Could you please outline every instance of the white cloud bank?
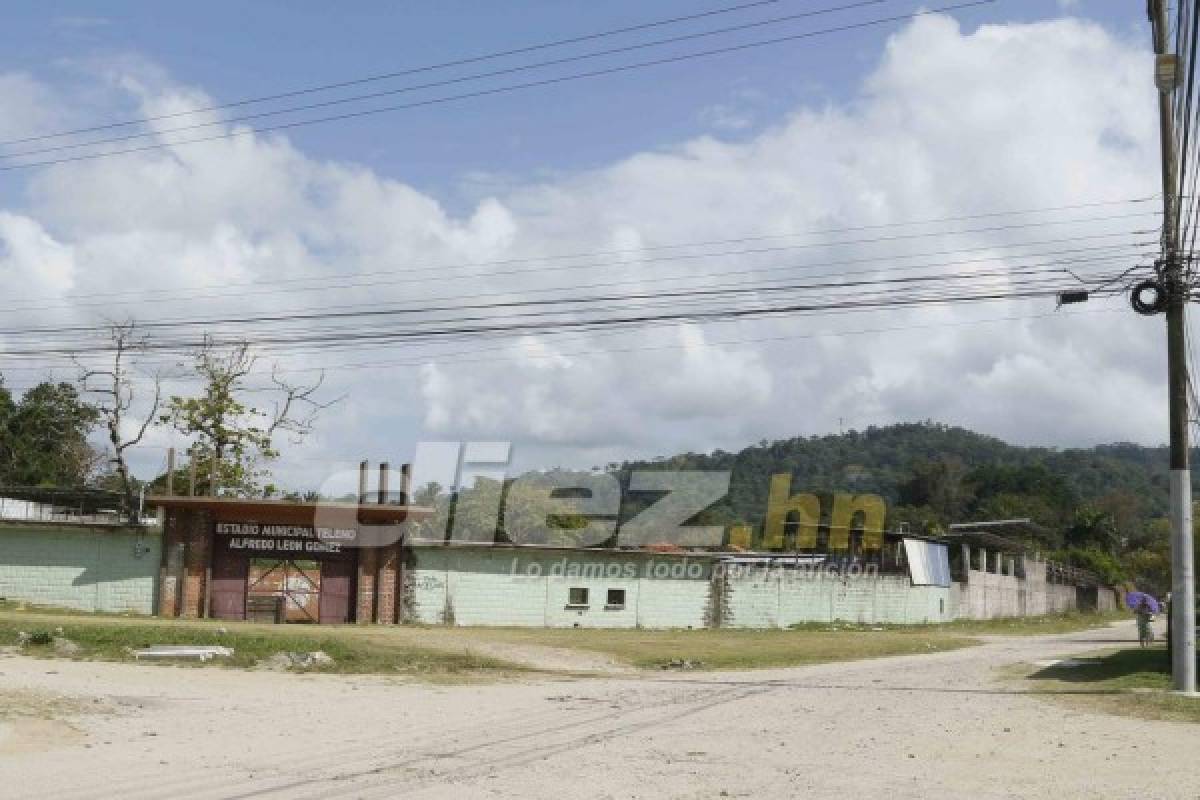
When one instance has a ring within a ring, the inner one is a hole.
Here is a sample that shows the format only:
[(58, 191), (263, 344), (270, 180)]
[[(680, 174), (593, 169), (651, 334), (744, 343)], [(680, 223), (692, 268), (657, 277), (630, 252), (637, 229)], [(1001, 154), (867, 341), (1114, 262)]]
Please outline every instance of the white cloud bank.
[[(1123, 41), (1097, 26), (1072, 19), (962, 31), (952, 19), (928, 16), (898, 31), (858, 95), (838, 105), (801, 109), (748, 142), (703, 137), (583, 174), (505, 192), (456, 219), (432, 197), (360, 166), (312, 160), (280, 136), (257, 136), (52, 168), (32, 177), (27, 204), (0, 210), (0, 274), (19, 300), (55, 305), (38, 319), (94, 320), (103, 315), (205, 317), (254, 310), (397, 302), (489, 292), (515, 298), (537, 288), (622, 281), (622, 291), (661, 289), (663, 275), (782, 266), (809, 258), (834, 258), (829, 251), (666, 265), (643, 259), (636, 249), (677, 242), (778, 234), (1140, 197), (1155, 193), (1157, 147), (1150, 65), (1141, 42)], [(340, 350), (284, 359), (287, 365), (406, 362), (407, 366), (332, 370), (330, 391), (348, 397), (279, 471), (286, 480), (318, 483), (322, 459), (407, 458), (415, 439), (510, 439), (525, 463), (588, 465), (626, 456), (735, 447), (768, 438), (927, 418), (962, 424), (1017, 441), (1066, 445), (1125, 439), (1158, 442), (1165, 436), (1161, 325), (1121, 312), (1027, 319), (1051, 309), (1043, 301), (654, 329), (631, 335), (470, 342), (444, 348), (456, 357), (426, 358), (428, 351)], [(837, 260), (981, 247), (1099, 232), (1154, 228), (1158, 220), (1146, 217), (839, 247)], [(385, 270), (618, 249), (632, 252), (591, 269), (453, 281), (456, 272), (378, 275)], [(211, 102), (202, 93), (126, 67), (114, 80), (152, 115)], [(223, 286), (219, 297), (166, 304), (152, 294), (118, 309), (96, 302), (95, 293)], [(286, 281), (370, 272), (377, 285), (310, 293), (272, 293)], [(50, 91), (23, 77), (0, 75), (0, 96), (26, 101)], [(1154, 205), (1081, 210), (1054, 218), (1129, 214)], [(142, 462), (157, 466), (162, 454), (147, 448)], [(918, 230), (987, 226), (988, 220)], [(173, 441), (160, 431), (152, 448)]]

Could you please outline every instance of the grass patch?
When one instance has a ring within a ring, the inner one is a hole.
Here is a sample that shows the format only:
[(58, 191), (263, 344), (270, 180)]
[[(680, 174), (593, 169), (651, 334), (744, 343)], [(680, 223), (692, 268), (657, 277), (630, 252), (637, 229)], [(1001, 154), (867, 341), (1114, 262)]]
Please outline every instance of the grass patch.
[(1170, 667), (1164, 645), (1145, 648), (1134, 648), (1082, 656), (1078, 658), (1097, 662), (1071, 667), (1046, 667), (1025, 674), (1025, 679), (1033, 683), (1035, 691), (1052, 693), (1055, 698), (1073, 705), (1097, 709), (1109, 713), (1147, 718), (1200, 723), (1200, 699), (1184, 697), (1170, 693), (1171, 685)]
[[(235, 649), (234, 658), (208, 661), (206, 665), (249, 667), (279, 651), (324, 651), (336, 661), (326, 672), (408, 674), (436, 681), (531, 670), (471, 651), (489, 643), (562, 648), (601, 654), (635, 667), (656, 668), (674, 660), (689, 661), (706, 669), (736, 669), (792, 666), (892, 656), (940, 652), (977, 644), (976, 640), (927, 625), (881, 630), (843, 626), (793, 630), (647, 630), (463, 628), (411, 626), (280, 626), (209, 620), (164, 620), (142, 617), (119, 617), (50, 611), (17, 611), (0, 609), (0, 644), (16, 644), (18, 632), (52, 631), (61, 626), (64, 636), (83, 648), (77, 658), (120, 661), (132, 660), (126, 649), (159, 644), (223, 645)], [(24, 648), (31, 654), (55, 655), (53, 645)]]
[[(285, 627), (184, 620), (167, 622), (142, 618), (120, 618), (74, 614), (0, 610), (0, 645), (16, 645), (21, 631), (34, 637), (22, 650), (31, 655), (53, 657), (57, 654), (52, 641), (47, 643), (44, 635), (66, 637), (82, 649), (74, 658), (88, 660), (133, 661), (129, 650), (155, 645), (222, 645), (234, 649), (232, 658), (215, 658), (201, 665), (250, 668), (276, 653), (324, 651), (335, 663), (315, 671), (346, 673), (403, 674), (433, 678), (485, 673), (501, 674), (522, 669), (516, 665), (461, 650), (450, 650), (421, 646), (413, 642), (352, 635), (354, 631), (331, 627)], [(173, 663), (202, 664), (190, 661)]]
[(944, 623), (914, 624), (873, 624), (867, 625), (848, 622), (822, 623), (800, 623), (791, 627), (795, 630), (824, 631), (931, 631), (965, 636), (984, 635), (1032, 636), (1075, 632), (1105, 627), (1115, 622), (1130, 619), (1130, 614), (1121, 611), (1107, 612), (1085, 612), (1071, 611), (1035, 617), (1007, 617), (984, 620), (962, 619)]
[(793, 666), (901, 655), (933, 653), (975, 645), (976, 641), (968, 637), (949, 635), (933, 630), (854, 631), (850, 630), (636, 630), (624, 629), (470, 629), (451, 633), (492, 641), (584, 650), (603, 654), (637, 667), (656, 668), (673, 661), (691, 661), (706, 669), (738, 669)]
[(1040, 635), (1077, 632), (1107, 626), (1118, 621), (1131, 619), (1130, 613), (1124, 611), (1104, 612), (1083, 612), (1073, 611), (1034, 617), (1001, 618), (988, 620), (958, 620), (937, 626), (941, 629), (958, 633), (985, 635)]

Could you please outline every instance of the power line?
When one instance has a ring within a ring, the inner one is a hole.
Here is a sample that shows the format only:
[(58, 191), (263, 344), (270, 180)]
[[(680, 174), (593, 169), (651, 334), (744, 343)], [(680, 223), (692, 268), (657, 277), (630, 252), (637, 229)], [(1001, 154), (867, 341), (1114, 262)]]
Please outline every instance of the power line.
[[(912, 260), (918, 258), (983, 253), (970, 258), (921, 264), (896, 264), (856, 272), (863, 273), (873, 271), (890, 272), (1001, 261), (1007, 258), (1027, 258), (1058, 257), (1058, 262), (1064, 265), (1093, 262), (1106, 253), (1115, 257), (1124, 254), (1135, 257), (1144, 253), (1150, 242), (1128, 242), (1020, 253), (1043, 245), (1070, 244), (1153, 232), (1149, 231), (1132, 231), (1038, 240), (978, 247), (947, 249), (914, 253), (809, 262), (704, 273), (692, 273), (636, 279), (625, 283), (638, 284), (784, 272), (805, 272), (820, 268)], [(260, 292), (226, 292), (206, 295), (188, 294), (147, 299), (160, 303), (167, 301), (189, 301), (282, 294), (316, 290), (345, 289), (427, 283), (425, 278), (401, 278), (392, 280), (342, 284), (338, 286), (265, 290)], [(473, 279), (489, 279), (511, 275), (538, 274), (568, 270), (637, 266), (637, 264), (581, 264), (462, 275), (438, 276), (438, 282)], [(35, 311), (100, 307), (112, 313), (124, 306), (107, 301), (91, 303), (64, 303), (49, 305), (0, 308), (0, 314), (20, 314)], [(431, 296), (423, 299), (432, 300), (531, 293), (544, 293), (579, 288), (578, 283), (566, 286), (516, 289), (509, 291)], [(730, 255), (746, 255), (749, 251), (737, 251), (733, 253), (703, 254), (699, 258), (726, 257)], [(386, 305), (388, 300), (359, 306)]]
[[(583, 337), (589, 338), (625, 335), (631, 331), (624, 330), (602, 331), (591, 331), (584, 333), (575, 333), (545, 329), (535, 331), (499, 332), (490, 335), (490, 339), (517, 336), (524, 337), (532, 335), (540, 337), (553, 337), (557, 340)], [(345, 347), (338, 345), (335, 339), (321, 344), (319, 349), (299, 349), (293, 345), (285, 348), (289, 356), (312, 354), (350, 348), (357, 349), (364, 345), (357, 343)], [(660, 322), (650, 321), (640, 326), (640, 329), (678, 325), (678, 322)], [(885, 308), (851, 309), (841, 308), (838, 313), (859, 313), (885, 311)], [(732, 320), (712, 319), (701, 323), (705, 325), (715, 325), (731, 323), (741, 324), (742, 320)], [(797, 316), (813, 314), (826, 314), (834, 312), (828, 311), (797, 312)], [(44, 368), (44, 363), (42, 367), (9, 367), (10, 370), (35, 370)], [(274, 352), (279, 352), (278, 348), (265, 347), (262, 341), (254, 343), (259, 347)], [(427, 354), (428, 359), (441, 357), (444, 353), (436, 352)], [(485, 351), (494, 348), (475, 346), (471, 352)], [(407, 342), (404, 346), (409, 347), (414, 342)], [(76, 366), (73, 359), (69, 366)]]
[[(492, 310), (597, 302), (628, 302), (640, 300), (659, 300), (719, 296), (723, 298), (749, 293), (829, 289), (857, 289), (869, 286), (923, 283), (938, 281), (977, 280), (990, 277), (1034, 274), (1071, 275), (1068, 271), (1054, 262), (1046, 264), (1023, 266), (988, 272), (943, 273), (819, 283), (772, 285), (761, 284), (752, 286), (732, 285), (660, 292), (512, 300), (503, 302), (433, 306), (428, 305), (374, 309), (356, 307), (346, 310), (183, 320), (162, 319), (139, 322), (137, 327), (143, 331), (170, 328), (229, 326), (249, 323), (294, 322), (308, 323), (325, 320), (354, 319), (426, 314), (434, 312)], [(108, 326), (82, 325), (0, 330), (0, 335), (13, 338), (25, 336), (43, 337), (49, 334), (74, 333), (104, 333)], [(831, 273), (826, 277), (839, 277), (842, 273)]]
[[(444, 273), (450, 270), (462, 270), (478, 267), (541, 264), (586, 258), (621, 257), (638, 257), (638, 261), (627, 261), (597, 265), (608, 266), (655, 261), (645, 258), (644, 254), (676, 249), (708, 247), (769, 241), (807, 236), (817, 236), (930, 225), (950, 222), (973, 221), (999, 217), (1047, 213), (1122, 205), (1140, 204), (1158, 200), (1159, 194), (1144, 197), (989, 212), (883, 223), (844, 226), (776, 234), (750, 235), (720, 239), (643, 245), (639, 247), (512, 258), (454, 264), (441, 264), (294, 278), (270, 278), (269, 283), (271, 287), (320, 281), (341, 281), (345, 278), (383, 276), (424, 272)], [(180, 292), (179, 288), (158, 289), (72, 294), (72, 300), (129, 296), (142, 299), (149, 295)], [(1161, 216), (1160, 209), (1144, 213), (1035, 223), (1035, 225), (1095, 222), (1154, 215)], [(184, 287), (190, 291), (182, 297), (192, 298), (202, 296), (191, 293), (206, 289), (229, 289), (262, 286), (266, 280), (215, 285)], [(730, 255), (743, 255), (745, 251), (729, 253), (708, 253), (688, 254), (687, 258), (719, 257)], [(958, 235), (973, 231), (929, 231), (926, 236)], [(835, 247), (843, 242), (807, 243), (800, 247), (826, 246)], [(26, 300), (58, 299), (58, 295), (32, 296)], [(549, 271), (557, 268), (540, 266), (537, 271)], [(588, 268), (594, 265), (579, 265), (565, 269)], [(904, 254), (892, 254), (891, 258), (909, 258)], [(463, 277), (489, 276), (486, 272)], [(235, 295), (223, 294), (217, 296), (244, 296), (241, 291)], [(371, 283), (363, 286), (384, 285)], [(489, 273), (504, 275), (513, 273)]]
[[(956, 293), (931, 293), (910, 297), (899, 303), (885, 294), (870, 298), (865, 308), (859, 304), (833, 303), (814, 305), (797, 311), (795, 307), (753, 306), (736, 309), (721, 309), (715, 314), (706, 314), (702, 324), (719, 324), (736, 321), (744, 317), (756, 322), (750, 315), (776, 311), (798, 316), (825, 315), (832, 313), (858, 313), (864, 311), (883, 311), (897, 306), (991, 299), (1006, 299), (1029, 296), (1044, 296), (1058, 291), (1060, 287), (1043, 288), (1035, 292), (1021, 292), (1003, 291), (982, 297), (976, 296), (964, 297)], [(627, 329), (597, 332), (595, 326), (610, 327), (611, 319), (573, 321), (565, 330), (557, 330), (544, 324), (530, 325), (492, 326), (494, 336), (543, 336), (570, 337), (569, 330), (587, 329), (587, 336), (621, 335), (631, 331)], [(373, 329), (370, 333), (361, 332), (350, 336), (339, 334), (306, 337), (310, 342), (322, 345), (319, 352), (362, 348), (364, 338), (378, 340), (364, 344), (395, 344), (392, 340), (399, 337), (409, 344), (413, 342), (411, 335), (421, 335), (421, 331), (396, 331), (378, 332)], [(682, 321), (695, 321), (687, 315), (672, 314), (646, 317), (637, 327), (652, 327), (673, 326)], [(270, 342), (260, 338), (253, 343), (261, 348)], [(58, 351), (64, 355), (75, 355), (78, 351), (73, 349), (69, 352)], [(103, 348), (97, 348), (92, 352), (103, 352)], [(349, 342), (343, 341), (351, 338), (357, 341)], [(616, 322), (629, 322), (626, 318)], [(474, 348), (472, 352), (487, 348)], [(293, 342), (290, 336), (285, 343)], [(437, 357), (442, 354), (433, 354), (429, 357)]]
[(341, 121), (483, 97), (503, 94), (610, 75), (779, 44), (895, 22), (904, 21), (935, 14), (990, 4), (997, 0), (971, 0), (937, 8), (774, 38), (584, 72), (395, 105), (338, 114), (250, 129), (240, 129), (216, 135), (179, 141), (157, 143), (97, 153), (77, 155), (18, 164), (0, 165), (0, 171), (20, 170), (158, 150), (296, 128), (329, 122)]
[[(474, 348), (464, 351), (430, 354), (424, 357), (400, 361), (328, 364), (298, 369), (279, 369), (281, 373), (292, 374), (302, 372), (332, 372), (347, 370), (416, 367), (435, 362), (449, 364), (491, 363), (600, 355), (645, 351), (687, 349), (694, 346), (687, 343), (595, 349), (545, 354), (523, 354), (519, 356), (459, 359), (446, 357), (463, 355), (474, 356), (483, 351), (500, 351), (509, 349), (511, 345), (496, 347)], [(822, 338), (833, 336), (837, 337), (913, 331), (1077, 316), (1088, 314), (1114, 313), (1123, 312), (1121, 308), (1111, 308), (1007, 316), (981, 319), (857, 329), (839, 329), (764, 337), (741, 337), (730, 339), (705, 340), (706, 346), (770, 343)], [(3, 388), (13, 391), (26, 391), (33, 386), (16, 387), (4, 384)], [(50, 371), (65, 367), (38, 367)]]
[[(362, 343), (428, 341), (449, 337), (456, 338), (523, 331), (566, 330), (589, 330), (613, 327), (634, 327), (648, 322), (667, 321), (692, 321), (817, 313), (837, 313), (855, 309), (886, 308), (892, 309), (917, 306), (1024, 299), (1054, 295), (1076, 284), (1027, 282), (1001, 289), (984, 289), (974, 294), (948, 292), (892, 297), (886, 295), (831, 302), (812, 302), (692, 311), (677, 310), (665, 313), (579, 319), (532, 320), (515, 322), (504, 318), (486, 318), (426, 321), (443, 327), (432, 327), (305, 333), (296, 332), (282, 336), (258, 336), (249, 341), (253, 345), (324, 343), (343, 348)], [(86, 347), (42, 347), (10, 351), (2, 355), (80, 355), (111, 351), (111, 345), (102, 345)], [(193, 351), (207, 343), (226, 344), (221, 338), (150, 341), (144, 351)], [(520, 318), (544, 317), (544, 312), (527, 312), (513, 316)]]
[[(645, 30), (778, 4), (784, 0), (759, 0), (753, 2), (587, 34), (495, 52), (401, 70), (250, 98), (193, 109), (38, 135), (0, 142), (0, 146), (8, 146), (136, 125), (284, 99), (343, 88), (476, 63)], [(844, 9), (880, 3), (886, 0), (868, 0), (864, 2), (847, 4)]]
[[(693, 285), (697, 281), (776, 272), (806, 272), (802, 267), (789, 266), (708, 273), (695, 273), (620, 281), (493, 292), (428, 296), (422, 301), (456, 300), (537, 295), (583, 289), (634, 286), (667, 282), (685, 282)], [(1035, 268), (1051, 268), (1051, 273), (1075, 276), (1072, 267), (1077, 269), (1090, 264), (1109, 264), (1140, 253), (1127, 245), (1115, 253), (1112, 245), (1099, 248), (1108, 251), (1104, 255), (1059, 259), (1043, 262), (1015, 265), (999, 270), (952, 274), (941, 273), (857, 282), (852, 285), (912, 281), (930, 281), (942, 278), (955, 279), (984, 277), (988, 275), (1017, 275)], [(350, 313), (384, 307), (395, 308), (394, 301), (379, 301), (345, 306), (325, 306), (292, 310), (291, 315), (309, 313)], [(144, 328), (227, 324), (236, 320), (207, 318), (196, 320), (173, 320), (155, 319), (138, 321), (139, 327)], [(1001, 257), (994, 257), (895, 267), (885, 270), (886, 275), (911, 271), (975, 264), (985, 261), (1000, 261)], [(107, 325), (80, 325), (67, 328), (24, 328), (7, 331), (4, 335), (15, 337), (70, 330), (80, 332), (99, 332), (107, 330)], [(808, 280), (878, 274), (882, 269), (877, 268), (821, 273), (806, 276)], [(425, 306), (407, 309), (405, 313), (427, 313), (433, 311), (497, 306), (495, 305), (459, 305), (443, 307)], [(745, 288), (743, 283), (731, 284), (703, 285), (696, 287), (707, 291), (732, 288), (738, 291), (754, 291), (755, 287)], [(550, 300), (514, 301), (502, 305), (525, 305), (530, 303), (571, 302), (570, 298), (559, 297)], [(772, 284), (758, 284), (760, 288), (768, 290), (779, 288)], [(808, 265), (815, 268), (831, 266), (840, 262)], [(254, 321), (267, 321), (268, 317), (254, 317)], [(1051, 254), (1029, 254), (1034, 256)]]
[(434, 81), (282, 108), (252, 113), (220, 120), (214, 120), (81, 142), (49, 146), (4, 154), (4, 158), (14, 159), (103, 145), (240, 123), (372, 100), (413, 92), (461, 84), (641, 50), (764, 27), (881, 3), (888, 0), (866, 0), (861, 2), (797, 13), (731, 26), (579, 54)]
[[(359, 320), (400, 315), (422, 316), (441, 311), (488, 311), (545, 306), (572, 306), (571, 311), (585, 310), (573, 306), (607, 302), (636, 303), (673, 301), (689, 298), (718, 297), (724, 300), (733, 295), (823, 290), (858, 291), (863, 287), (961, 281), (978, 283), (981, 279), (1035, 275), (1070, 276), (1080, 281), (1085, 268), (1110, 263), (1122, 253), (1120, 249), (1113, 251), (1110, 245), (1097, 255), (1054, 259), (1044, 262), (1009, 264), (997, 269), (950, 273), (942, 272), (911, 274), (919, 270), (933, 270), (955, 265), (978, 263), (979, 259), (895, 266), (885, 271), (877, 269), (832, 272), (805, 276), (809, 282), (827, 278), (838, 278), (837, 282), (821, 283), (770, 282), (747, 286), (743, 284), (709, 285), (683, 290), (649, 293), (624, 293), (617, 295), (567, 295), (548, 298), (520, 298), (519, 293), (503, 292), (447, 295), (425, 299), (425, 305), (403, 307), (390, 303), (361, 304), (340, 308), (321, 307), (282, 314), (190, 319), (160, 319), (140, 322), (141, 328), (173, 330), (190, 327), (220, 327), (228, 333), (238, 325), (298, 322), (309, 328), (318, 321)], [(106, 332), (107, 326), (93, 325), (26, 327), (1, 332), (9, 338), (33, 336), (43, 340), (55, 335)], [(430, 305), (428, 301), (437, 299), (454, 300), (496, 297), (512, 298), (517, 293), (518, 299), (486, 303), (458, 303), (441, 306)], [(547, 290), (556, 293), (589, 288), (611, 289), (621, 283), (601, 282)], [(721, 273), (698, 276), (670, 276), (669, 280), (730, 277)], [(873, 277), (847, 281), (846, 276), (854, 274)], [(787, 267), (759, 272), (786, 270), (793, 273), (802, 270)], [(653, 283), (656, 279), (629, 282), (634, 284)], [(528, 289), (526, 295), (540, 292)], [(994, 256), (982, 260), (1001, 260)]]
[[(732, 272), (692, 273), (670, 276), (670, 280), (779, 272), (801, 272), (816, 268), (912, 259), (923, 257), (983, 252), (1000, 254), (947, 262), (880, 268), (888, 271), (998, 261), (1004, 258), (1081, 254), (1102, 251), (1124, 250), (1135, 256), (1147, 243), (1133, 242), (1027, 253), (1009, 252), (1049, 244), (1065, 244), (1151, 233), (1145, 229), (967, 248), (948, 249), (903, 255), (869, 256), (812, 263), (757, 267)], [(337, 288), (345, 289), (427, 283), (429, 278), (398, 278), (393, 280), (343, 284), (335, 287), (269, 289), (259, 292), (224, 292), (205, 295), (184, 293), (169, 297), (149, 298), (160, 302), (173, 299), (177, 301), (270, 295)], [(461, 275), (437, 275), (438, 282), (475, 279), (487, 279), (513, 275), (536, 274), (569, 270), (609, 268), (638, 265), (602, 263), (563, 265), (557, 267), (533, 268)], [(786, 251), (797, 248), (785, 247), (715, 253), (693, 254), (646, 259), (646, 262), (703, 260), (721, 257), (756, 255)], [(101, 307), (111, 312), (120, 307), (109, 301), (90, 303), (67, 302), (49, 305), (0, 308), (0, 314), (17, 314), (63, 308), (70, 309)], [(568, 286), (551, 289), (520, 289), (525, 292), (553, 291), (574, 288)], [(1085, 262), (1090, 259), (1082, 257), (1061, 259), (1063, 263)], [(657, 277), (634, 282), (642, 283), (660, 282)], [(447, 299), (444, 295), (426, 299)], [(512, 294), (518, 291), (485, 294)], [(450, 297), (463, 297), (459, 292)], [(830, 247), (834, 245), (815, 245), (819, 247)]]
[[(508, 358), (493, 357), (464, 359), (446, 359), (444, 354), (436, 354), (425, 358), (400, 361), (326, 365), (298, 370), (282, 370), (288, 373), (421, 366), (433, 362), (458, 364), (550, 359), (658, 350), (688, 349), (690, 344), (673, 344), (616, 348), (606, 348), (583, 351), (561, 352), (542, 354), (525, 354)], [(835, 330), (812, 333), (705, 341), (706, 346), (779, 342), (812, 339), (833, 336), (837, 337), (878, 333), (889, 333), (1024, 320), (1039, 319), (1054, 317), (1055, 313), (1034, 314), (985, 319), (849, 330)], [(1096, 309), (1060, 314), (1056, 316), (1072, 316), (1095, 313), (1114, 313), (1124, 309)], [(469, 351), (460, 351), (448, 355), (477, 355), (479, 351), (477, 347)], [(492, 349), (508, 349), (511, 345)]]

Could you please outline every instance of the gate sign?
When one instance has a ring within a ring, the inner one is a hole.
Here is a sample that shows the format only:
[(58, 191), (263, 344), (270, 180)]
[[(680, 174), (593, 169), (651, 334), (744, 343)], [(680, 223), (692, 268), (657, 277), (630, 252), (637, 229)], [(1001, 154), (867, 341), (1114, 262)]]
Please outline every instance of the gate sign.
[(257, 523), (236, 523), (220, 522), (215, 525), (215, 534), (230, 537), (227, 544), (230, 551), (289, 555), (306, 554), (341, 553), (343, 545), (353, 545), (357, 537), (357, 531), (353, 529), (325, 528)]

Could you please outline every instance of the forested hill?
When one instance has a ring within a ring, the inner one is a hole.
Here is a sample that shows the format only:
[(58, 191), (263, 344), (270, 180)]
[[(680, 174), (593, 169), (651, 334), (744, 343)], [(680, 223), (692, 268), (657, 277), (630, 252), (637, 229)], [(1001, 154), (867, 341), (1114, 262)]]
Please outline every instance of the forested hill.
[(638, 468), (729, 469), (733, 472), (730, 494), (714, 515), (728, 521), (761, 524), (771, 475), (784, 472), (793, 474), (792, 491), (878, 493), (888, 501), (890, 526), (899, 520), (934, 528), (960, 520), (1029, 517), (1059, 531), (1073, 525), (1080, 511), (1102, 511), (1128, 537), (1165, 512), (1168, 480), (1166, 448), (1121, 443), (1081, 449), (1059, 449), (1017, 446), (969, 430), (926, 422), (877, 427), (842, 434), (763, 442), (736, 452), (688, 453), (646, 462), (629, 462), (619, 466), (622, 473)]

